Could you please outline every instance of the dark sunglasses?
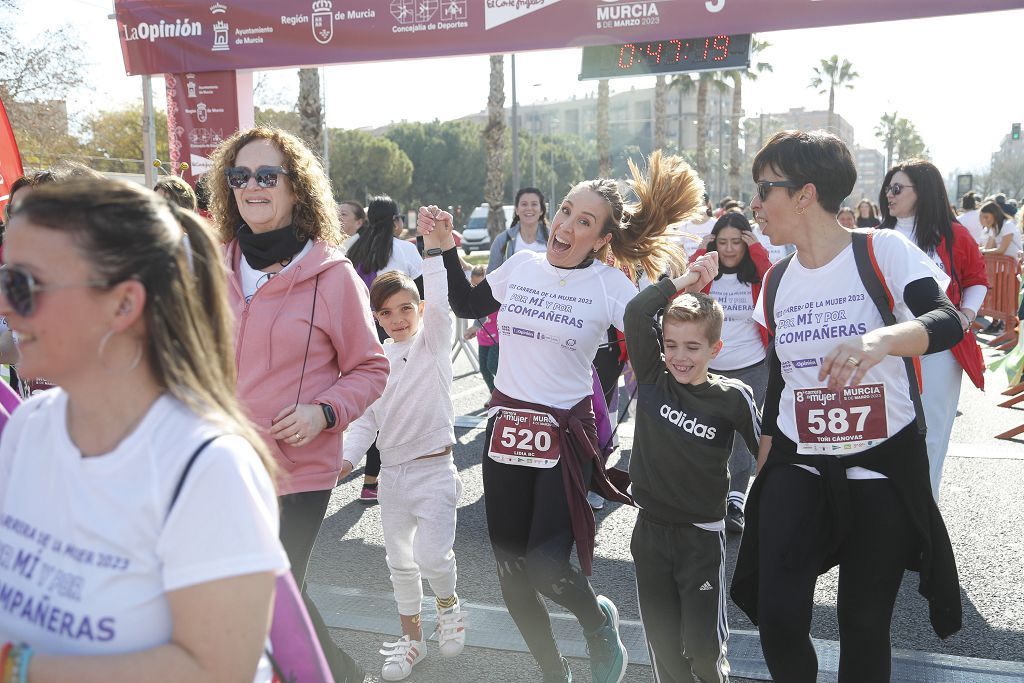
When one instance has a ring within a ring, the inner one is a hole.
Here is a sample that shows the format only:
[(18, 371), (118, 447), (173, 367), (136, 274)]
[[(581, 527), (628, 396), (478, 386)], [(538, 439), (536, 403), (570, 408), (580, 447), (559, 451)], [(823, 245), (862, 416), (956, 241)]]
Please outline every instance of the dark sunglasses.
[(785, 180), (781, 181), (756, 181), (758, 196), (762, 202), (766, 201), (768, 195), (771, 189), (775, 187), (796, 188), (802, 187), (803, 185), (791, 180)]
[(891, 193), (893, 196), (897, 196), (901, 194), (904, 189), (909, 188), (913, 188), (913, 185), (903, 185), (898, 183), (894, 183), (883, 187), (883, 192), (887, 194)]
[(105, 287), (109, 284), (105, 281), (89, 281), (80, 283), (43, 285), (36, 282), (33, 275), (26, 270), (17, 266), (8, 265), (0, 268), (0, 293), (6, 300), (11, 309), (20, 317), (29, 317), (34, 313), (36, 306), (36, 294), (40, 292), (79, 287)]
[(279, 175), (290, 175), (287, 170), (279, 166), (261, 166), (254, 171), (246, 167), (233, 167), (225, 169), (225, 176), (230, 187), (237, 189), (242, 189), (246, 187), (250, 178), (255, 177), (258, 187), (266, 189), (276, 187), (279, 181)]

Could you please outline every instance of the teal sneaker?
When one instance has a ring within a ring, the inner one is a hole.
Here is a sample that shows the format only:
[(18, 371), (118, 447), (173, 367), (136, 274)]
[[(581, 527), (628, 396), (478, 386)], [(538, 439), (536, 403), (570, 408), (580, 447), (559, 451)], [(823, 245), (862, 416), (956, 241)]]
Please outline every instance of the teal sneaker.
[(607, 620), (606, 624), (593, 633), (586, 634), (587, 648), (590, 658), (593, 683), (621, 683), (628, 664), (628, 653), (620, 638), (618, 613), (614, 604), (606, 596), (597, 596), (597, 602)]
[(561, 668), (557, 670), (547, 671), (543, 671), (543, 683), (572, 683), (573, 679), (571, 670), (568, 662), (563, 656), (560, 659)]

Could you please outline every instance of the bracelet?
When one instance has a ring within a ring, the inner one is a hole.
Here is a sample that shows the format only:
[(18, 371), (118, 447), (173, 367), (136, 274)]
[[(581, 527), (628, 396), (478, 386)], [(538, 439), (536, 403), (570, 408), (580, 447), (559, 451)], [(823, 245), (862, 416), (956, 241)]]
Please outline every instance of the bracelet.
[(28, 683), (28, 671), (30, 661), (34, 654), (33, 649), (27, 644), (21, 644), (18, 659), (18, 672), (17, 683)]
[(13, 669), (13, 662), (10, 655), (13, 645), (11, 642), (7, 642), (0, 652), (0, 683), (6, 683), (11, 680)]

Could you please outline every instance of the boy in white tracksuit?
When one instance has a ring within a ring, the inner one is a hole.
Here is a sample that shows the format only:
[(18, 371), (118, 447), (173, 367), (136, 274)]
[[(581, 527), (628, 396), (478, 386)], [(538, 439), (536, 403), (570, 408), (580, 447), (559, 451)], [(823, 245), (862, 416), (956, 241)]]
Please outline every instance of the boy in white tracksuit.
[(443, 657), (457, 656), (465, 644), (465, 617), (455, 592), (457, 574), (454, 547), (458, 498), (463, 488), (451, 452), (455, 442), (450, 351), (452, 325), (449, 313), (446, 275), (440, 257), (428, 257), (423, 262), (424, 301), (420, 301), (414, 281), (402, 273), (390, 272), (379, 276), (371, 285), (370, 298), (375, 317), (391, 338), (383, 345), (391, 367), (385, 392), (364, 414), (350, 425), (344, 441), (343, 478), (358, 464), (375, 438), (382, 462), (378, 492), (388, 565), (402, 624), (403, 637), (395, 643), (385, 643), (382, 679), (390, 681), (403, 680), (425, 655), (425, 638), (419, 621), (425, 576), (437, 598), (439, 648)]

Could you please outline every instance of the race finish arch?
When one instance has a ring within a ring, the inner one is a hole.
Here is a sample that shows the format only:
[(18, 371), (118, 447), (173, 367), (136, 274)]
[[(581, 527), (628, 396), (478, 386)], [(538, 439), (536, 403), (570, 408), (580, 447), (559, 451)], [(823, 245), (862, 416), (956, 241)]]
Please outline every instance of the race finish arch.
[(1024, 8), (1024, 0), (818, 0), (212, 0), (114, 0), (117, 26), (127, 75), (166, 74), (169, 136), (173, 164), (189, 160), (189, 174), (201, 175), (209, 167), (208, 156), (222, 139), (253, 121), (251, 70), (608, 45), (730, 35)]

